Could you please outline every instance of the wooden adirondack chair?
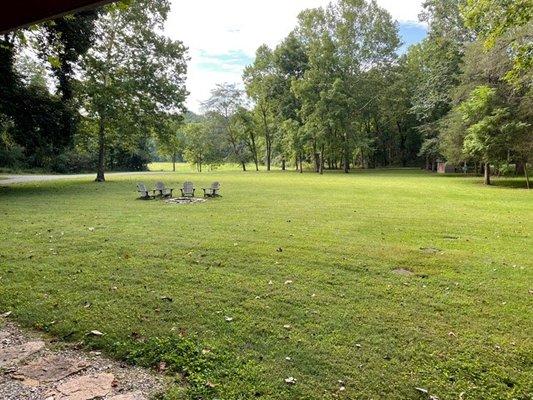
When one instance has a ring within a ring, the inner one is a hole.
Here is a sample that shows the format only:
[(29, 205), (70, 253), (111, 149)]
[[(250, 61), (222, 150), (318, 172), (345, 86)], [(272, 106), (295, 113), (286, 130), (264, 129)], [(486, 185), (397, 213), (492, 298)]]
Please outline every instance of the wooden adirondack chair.
[(209, 188), (202, 188), (204, 192), (204, 197), (215, 197), (220, 196), (219, 194), (220, 186), (221, 186), (219, 182), (213, 182)]
[(153, 199), (155, 196), (151, 194), (150, 193), (150, 192), (146, 187), (144, 183), (138, 183), (137, 186), (137, 190), (140, 196), (140, 199), (149, 200), (149, 199)]
[(181, 191), (182, 197), (194, 197), (195, 193), (195, 189), (193, 183), (189, 181), (187, 181), (183, 183), (183, 188), (182, 186)]
[(157, 193), (159, 196), (164, 197), (172, 197), (172, 194), (174, 189), (172, 188), (166, 188), (163, 182), (157, 182), (156, 184), (156, 188), (154, 189), (154, 193)]

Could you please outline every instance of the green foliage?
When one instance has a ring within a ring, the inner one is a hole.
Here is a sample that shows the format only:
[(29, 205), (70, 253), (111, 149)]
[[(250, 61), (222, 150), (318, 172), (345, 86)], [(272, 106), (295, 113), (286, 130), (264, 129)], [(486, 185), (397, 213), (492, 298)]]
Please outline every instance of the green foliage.
[[(413, 123), (399, 114), (406, 110), (387, 112), (392, 108), (381, 99), (389, 98), (391, 92), (386, 90), (390, 83), (389, 74), (397, 58), (396, 53), (399, 43), (397, 28), (388, 13), (374, 2), (344, 0), (330, 3), (327, 8), (305, 10), (300, 14), (297, 27), (274, 51), (263, 45), (258, 49), (254, 63), (245, 70), (244, 79), (248, 94), (254, 101), (254, 111), (265, 142), (267, 171), (273, 154), (278, 153), (283, 158), (292, 157), (298, 165), (305, 159), (312, 158), (316, 171), (322, 171), (326, 163), (331, 169), (342, 165), (347, 173), (356, 155), (364, 152), (374, 159), (374, 164), (389, 164), (396, 161), (406, 164), (409, 152), (411, 159), (416, 158), (416, 150), (406, 150), (407, 137), (416, 134), (409, 125)], [(383, 155), (392, 153), (385, 148), (390, 144), (384, 142), (378, 154), (367, 144), (374, 140), (371, 136), (385, 135), (388, 131), (394, 131), (400, 155), (391, 160)], [(361, 165), (366, 163), (361, 155)]]
[(161, 33), (171, 5), (167, 0), (148, 1), (140, 0), (131, 3), (126, 9), (123, 5), (112, 5), (107, 7), (107, 12), (98, 19), (97, 28), (97, 39), (85, 58), (83, 67), (85, 71), (83, 81), (84, 105), (89, 117), (99, 122), (99, 155), (98, 180), (104, 180), (106, 141), (115, 140), (134, 146), (141, 141), (147, 139), (153, 131), (164, 130), (159, 124), (165, 124), (169, 115), (184, 112), (184, 103), (187, 93), (185, 87), (186, 61), (186, 49), (181, 42), (171, 40)]
[(462, 7), (462, 12), (467, 26), (478, 33), (485, 42), (486, 47), (493, 47), (497, 39), (502, 36), (508, 31), (529, 23), (533, 17), (533, 0), (466, 0), (466, 4)]
[[(521, 75), (530, 73), (533, 66), (533, 45), (531, 41), (531, 21), (533, 17), (533, 0), (468, 0), (462, 10), (466, 25), (479, 35), (487, 50), (495, 47), (499, 39), (511, 36), (512, 40), (506, 42), (506, 51), (512, 54), (513, 64), (505, 76), (506, 80), (516, 86), (522, 86)], [(515, 35), (515, 32), (524, 26), (524, 30), (530, 34)], [(530, 79), (525, 84), (531, 85)]]
[(219, 137), (225, 142), (230, 149), (231, 153), (226, 157), (226, 161), (234, 161), (242, 166), (244, 172), (246, 169), (246, 162), (251, 158), (247, 151), (246, 140), (243, 131), (236, 130), (233, 122), (237, 114), (244, 104), (243, 91), (234, 84), (218, 84), (211, 92), (211, 97), (202, 104), (209, 124), (209, 130), (214, 133), (220, 133)]

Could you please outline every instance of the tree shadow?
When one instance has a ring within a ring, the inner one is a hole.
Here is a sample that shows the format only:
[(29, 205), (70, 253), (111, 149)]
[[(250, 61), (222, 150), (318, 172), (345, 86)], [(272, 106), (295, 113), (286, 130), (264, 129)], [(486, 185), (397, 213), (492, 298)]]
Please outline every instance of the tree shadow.
[(520, 189), (527, 189), (526, 180), (523, 178), (493, 178), (491, 184), (495, 187), (507, 188)]

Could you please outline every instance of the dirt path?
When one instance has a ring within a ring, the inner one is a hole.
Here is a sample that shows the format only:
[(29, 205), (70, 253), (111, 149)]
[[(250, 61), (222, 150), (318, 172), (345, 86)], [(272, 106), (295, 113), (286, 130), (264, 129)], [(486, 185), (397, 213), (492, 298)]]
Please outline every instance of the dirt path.
[(165, 385), (163, 378), (140, 368), (133, 367), (105, 358), (98, 352), (84, 352), (71, 347), (59, 347), (37, 335), (23, 331), (14, 324), (0, 318), (0, 399), (5, 400), (90, 400), (95, 399), (118, 400), (147, 400), (153, 395), (162, 391)]
[[(59, 175), (31, 175), (33, 174), (25, 175), (21, 175), (3, 174), (0, 178), (0, 185), (6, 185), (29, 182), (50, 181), (66, 179), (85, 179), (94, 180), (95, 176), (94, 172), (93, 174), (81, 174)], [(113, 177), (113, 176), (136, 175), (141, 175), (160, 174), (161, 172), (144, 171), (140, 172), (125, 172), (107, 173), (106, 176)]]

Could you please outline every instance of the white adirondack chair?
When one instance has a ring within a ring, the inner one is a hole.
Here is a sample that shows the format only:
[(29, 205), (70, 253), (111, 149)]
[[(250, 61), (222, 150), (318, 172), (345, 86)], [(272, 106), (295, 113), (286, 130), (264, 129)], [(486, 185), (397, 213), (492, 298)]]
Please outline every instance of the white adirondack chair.
[(206, 188), (202, 188), (204, 192), (204, 197), (215, 197), (220, 196), (219, 191), (221, 186), (219, 182), (213, 182), (210, 187)]
[(181, 191), (182, 197), (194, 197), (195, 193), (195, 189), (193, 183), (189, 181), (187, 181), (183, 183), (183, 188), (182, 186)]

